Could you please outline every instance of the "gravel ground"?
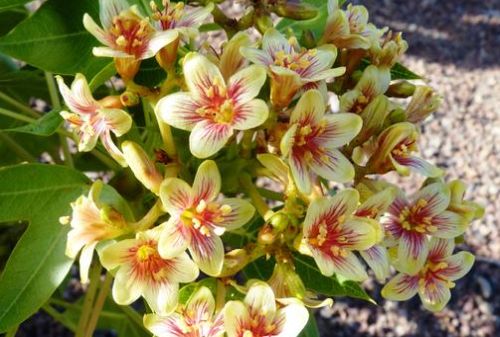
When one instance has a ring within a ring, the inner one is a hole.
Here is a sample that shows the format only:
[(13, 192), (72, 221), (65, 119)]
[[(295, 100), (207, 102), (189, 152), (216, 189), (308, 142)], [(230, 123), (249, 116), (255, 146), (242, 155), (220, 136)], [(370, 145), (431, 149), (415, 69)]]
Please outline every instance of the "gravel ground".
[[(422, 156), (447, 170), (447, 179), (464, 179), (469, 186), (468, 194), (470, 198), (487, 206), (485, 218), (472, 224), (466, 236), (466, 242), (461, 248), (472, 251), (479, 257), (476, 265), (468, 275), (457, 283), (451, 302), (443, 312), (435, 315), (423, 310), (417, 298), (404, 303), (386, 302), (379, 296), (380, 286), (374, 283), (366, 283), (367, 288), (380, 305), (376, 306), (361, 301), (346, 299), (338, 299), (333, 307), (320, 310), (317, 314), (321, 336), (378, 337), (426, 337), (483, 337), (500, 335), (500, 220), (500, 199), (499, 195), (500, 177), (499, 153), (500, 147), (500, 113), (498, 108), (500, 87), (500, 3), (496, 0), (428, 0), (416, 1), (394, 0), (356, 0), (369, 8), (373, 22), (380, 26), (388, 26), (394, 30), (403, 32), (410, 48), (402, 63), (424, 77), (444, 97), (442, 108), (424, 123), (421, 141)], [(54, 322), (44, 313), (39, 313), (22, 326), (17, 336), (70, 336), (70, 332)], [(409, 190), (414, 190), (420, 181), (414, 176), (409, 180), (397, 180)]]
[[(442, 108), (424, 123), (420, 145), (423, 157), (447, 169), (447, 179), (464, 179), (469, 186), (468, 194), (470, 198), (486, 206), (485, 218), (472, 224), (466, 236), (466, 244), (462, 248), (470, 250), (478, 255), (478, 262), (468, 276), (458, 282), (449, 305), (441, 314), (433, 315), (423, 310), (417, 298), (405, 303), (387, 302), (375, 295), (379, 307), (353, 300), (340, 300), (330, 309), (323, 309), (317, 314), (322, 336), (380, 337), (411, 336), (453, 337), (496, 336), (500, 335), (500, 242), (500, 200), (499, 196), (500, 176), (499, 156), (500, 150), (500, 111), (499, 107), (500, 75), (500, 2), (493, 0), (430, 0), (416, 1), (394, 0), (357, 0), (369, 9), (372, 19), (378, 26), (388, 26), (394, 30), (402, 31), (411, 48), (402, 62), (411, 69), (427, 78), (429, 82), (444, 98)], [(379, 294), (380, 286), (368, 285), (372, 294)], [(401, 182), (410, 189), (415, 188), (416, 182)]]

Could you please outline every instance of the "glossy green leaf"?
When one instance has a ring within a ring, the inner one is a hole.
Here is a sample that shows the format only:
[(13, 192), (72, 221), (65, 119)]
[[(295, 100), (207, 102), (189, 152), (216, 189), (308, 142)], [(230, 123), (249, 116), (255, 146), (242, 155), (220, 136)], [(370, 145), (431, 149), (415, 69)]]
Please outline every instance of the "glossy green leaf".
[(362, 299), (367, 301), (374, 302), (371, 298), (360, 285), (359, 283), (349, 280), (343, 280), (335, 275), (332, 277), (326, 277), (320, 273), (313, 259), (307, 256), (296, 254), (294, 260), (297, 273), (298, 273), (307, 289), (312, 290), (318, 293), (328, 296), (345, 296)]
[(6, 34), (14, 28), (14, 27), (28, 16), (27, 10), (22, 7), (13, 7), (9, 9), (4, 11), (0, 11), (0, 22), (2, 23), (0, 26), (0, 37)]
[(394, 80), (402, 79), (411, 80), (421, 79), (423, 78), (419, 75), (415, 73), (401, 64), (400, 63), (396, 63), (391, 69), (391, 79)]
[(134, 78), (134, 82), (141, 85), (152, 87), (159, 85), (166, 77), (166, 73), (158, 64), (154, 58), (153, 58), (142, 61), (139, 71)]
[(85, 12), (96, 18), (98, 17), (98, 1), (92, 0), (69, 1), (65, 0), (48, 0), (31, 16), (22, 22), (8, 34), (0, 39), (0, 51), (13, 57), (50, 72), (66, 74), (73, 74), (80, 72), (91, 78), (113, 61), (108, 58), (97, 58), (92, 55), (92, 47), (99, 45), (98, 41), (83, 28), (82, 19)]
[(0, 222), (28, 221), (29, 225), (14, 249), (0, 278), (0, 332), (5, 332), (8, 328), (20, 323), (34, 313), (49, 299), (51, 295), (63, 280), (71, 266), (72, 262), (64, 253), (68, 226), (63, 226), (58, 222), (59, 217), (69, 213), (71, 202), (81, 195), (87, 186), (88, 180), (83, 174), (68, 168), (54, 165), (30, 164), (0, 168), (0, 181), (2, 185), (0, 192)]
[(29, 99), (33, 97), (48, 100), (49, 96), (43, 72), (38, 70), (18, 70), (8, 66), (8, 62), (7, 60), (3, 63), (4, 67), (8, 67), (5, 72), (0, 72), (0, 91), (9, 96), (26, 104), (28, 104)]
[(47, 113), (40, 118), (34, 122), (29, 124), (18, 127), (5, 130), (6, 131), (13, 132), (26, 133), (41, 136), (49, 136), (55, 133), (56, 131), (63, 122), (63, 119), (60, 115), (59, 111), (54, 110)]

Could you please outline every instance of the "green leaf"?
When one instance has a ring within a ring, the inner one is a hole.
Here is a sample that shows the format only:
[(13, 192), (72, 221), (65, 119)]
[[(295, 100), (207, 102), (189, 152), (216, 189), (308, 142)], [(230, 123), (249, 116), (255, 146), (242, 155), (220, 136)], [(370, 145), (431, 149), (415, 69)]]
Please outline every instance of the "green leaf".
[(350, 280), (344, 280), (334, 275), (333, 277), (326, 277), (320, 273), (313, 259), (307, 256), (296, 254), (294, 260), (297, 273), (298, 273), (307, 289), (312, 290), (318, 293), (328, 296), (345, 296), (362, 299), (374, 303), (373, 300), (358, 283)]
[(167, 76), (166, 72), (160, 67), (154, 58), (153, 58), (142, 61), (140, 68), (134, 79), (137, 84), (152, 87), (159, 85)]
[(109, 58), (100, 58), (92, 56), (92, 47), (99, 45), (98, 41), (84, 29), (82, 22), (83, 14), (87, 12), (94, 18), (98, 18), (98, 1), (90, 0), (71, 1), (63, 0), (48, 0), (31, 16), (22, 22), (8, 34), (0, 39), (0, 51), (15, 58), (47, 71), (64, 74), (74, 74), (80, 71), (90, 79), (113, 61)]
[(72, 260), (65, 255), (66, 236), (68, 231), (68, 226), (63, 226), (59, 223), (58, 218), (69, 213), (71, 201), (75, 200), (85, 190), (88, 180), (83, 174), (68, 168), (54, 165), (32, 164), (0, 168), (0, 179), (2, 186), (0, 193), (0, 222), (28, 221), (29, 225), (14, 249), (0, 278), (0, 332), (4, 332), (11, 327), (20, 323), (37, 311), (39, 307), (45, 303), (63, 280), (72, 265)]
[(27, 104), (30, 98), (34, 97), (46, 100), (50, 99), (43, 72), (39, 70), (21, 70), (13, 69), (8, 66), (8, 62), (7, 60), (3, 63), (7, 71), (4, 72), (0, 72), (0, 91), (1, 91), (11, 97)]
[(40, 118), (32, 123), (15, 128), (7, 129), (4, 131), (25, 133), (41, 136), (49, 136), (55, 133), (56, 131), (63, 122), (63, 119), (60, 115), (59, 111), (53, 110), (44, 115)]
[(0, 37), (6, 34), (10, 31), (20, 22), (26, 18), (28, 14), (25, 8), (21, 7), (14, 7), (4, 11), (0, 11), (0, 22), (3, 22), (0, 26)]
[(307, 324), (299, 335), (299, 337), (319, 337), (319, 331), (317, 326), (315, 317), (313, 311), (309, 310), (309, 318)]
[(22, 5), (23, 5), (33, 0), (0, 0), (0, 11), (1, 11)]
[(402, 79), (411, 80), (421, 79), (423, 78), (419, 75), (413, 72), (401, 64), (400, 63), (396, 63), (391, 69), (391, 79), (394, 80)]

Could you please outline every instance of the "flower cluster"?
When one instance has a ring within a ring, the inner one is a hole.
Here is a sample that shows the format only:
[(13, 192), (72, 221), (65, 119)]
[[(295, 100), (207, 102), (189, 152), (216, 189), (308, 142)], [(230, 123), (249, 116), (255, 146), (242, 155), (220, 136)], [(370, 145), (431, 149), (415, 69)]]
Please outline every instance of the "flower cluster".
[[(383, 287), (382, 296), (392, 300), (406, 300), (418, 293), (426, 309), (440, 311), (450, 299), (450, 287), (470, 270), (475, 257), (467, 252), (453, 253), (456, 241), (464, 234), (470, 222), (481, 217), (482, 207), (464, 199), (465, 186), (461, 181), (445, 182), (442, 170), (418, 156), (419, 123), (439, 107), (439, 99), (429, 87), (396, 80), (390, 71), (408, 47), (402, 36), (369, 24), (366, 7), (349, 5), (343, 10), (336, 0), (329, 0), (328, 15), (321, 36), (310, 35), (300, 43), (271, 26), (266, 28), (264, 12), (297, 17), (297, 4), (269, 6), (255, 2), (255, 8), (237, 22), (226, 17), (218, 6), (191, 7), (181, 2), (152, 3), (149, 18), (136, 6), (129, 7), (125, 0), (100, 1), (100, 26), (86, 13), (83, 24), (105, 47), (94, 47), (94, 56), (111, 56), (126, 87), (122, 95), (95, 100), (83, 75), (77, 74), (70, 90), (59, 77), (59, 87), (69, 111), (60, 113), (78, 133), (80, 151), (91, 151), (100, 137), (106, 151), (124, 168), (123, 174), (136, 179), (142, 187), (127, 197), (137, 209), (128, 213), (100, 199), (101, 182), (94, 184), (88, 196), (81, 196), (72, 204), (73, 214), (61, 221), (71, 225), (67, 243), (67, 256), (74, 258), (80, 253), (82, 281), (88, 281), (88, 269), (96, 248), (100, 263), (115, 277), (111, 295), (119, 305), (129, 305), (142, 296), (153, 313), (144, 316), (144, 326), (157, 336), (255, 336), (297, 336), (309, 320), (308, 308), (333, 304), (331, 299), (318, 300), (322, 287), (316, 283), (366, 280), (371, 272), (383, 284), (395, 269), (398, 273)], [(406, 176), (414, 172), (427, 178), (419, 191), (409, 197), (398, 187), (379, 178), (390, 171)], [(225, 28), (230, 38), (219, 50), (201, 41), (199, 27), (213, 18), (218, 26)], [(135, 83), (143, 59), (155, 57), (158, 71), (168, 75), (157, 87)], [(251, 271), (262, 267), (270, 261), (275, 264), (270, 278)], [(243, 30), (254, 24), (264, 35), (257, 41)], [(328, 99), (335, 94), (340, 100), (338, 111), (333, 111)], [(305, 274), (298, 265), (305, 260), (310, 270)], [(111, 133), (126, 138), (119, 146)], [(117, 190), (125, 195), (128, 189), (116, 183)], [(412, 97), (407, 104), (392, 97)], [(269, 187), (262, 178), (275, 181)]]

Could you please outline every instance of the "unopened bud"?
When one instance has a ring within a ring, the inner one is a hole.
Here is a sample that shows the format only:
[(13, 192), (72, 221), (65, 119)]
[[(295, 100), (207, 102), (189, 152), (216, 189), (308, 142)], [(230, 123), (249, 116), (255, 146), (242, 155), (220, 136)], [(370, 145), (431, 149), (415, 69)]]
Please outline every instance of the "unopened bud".
[(110, 95), (112, 96), (107, 96), (102, 99), (98, 101), (104, 108), (113, 108), (120, 109), (124, 107), (124, 104), (122, 103), (120, 95)]
[(390, 110), (389, 107), (389, 101), (387, 97), (383, 95), (379, 95), (370, 102), (362, 111), (360, 115), (363, 120), (363, 124), (361, 132), (358, 135), (355, 140), (355, 143), (358, 145), (362, 144), (372, 136), (380, 132), (384, 124), (384, 122)]
[(315, 37), (312, 31), (308, 29), (304, 29), (306, 30), (303, 30), (301, 38), (301, 45), (306, 48), (309, 49), (316, 47), (317, 43), (315, 39)]
[(317, 16), (318, 12), (317, 8), (311, 5), (300, 0), (279, 0), (273, 9), (275, 13), (279, 16), (289, 18), (295, 20), (306, 20), (311, 19)]
[(128, 82), (132, 80), (135, 76), (139, 70), (140, 66), (141, 60), (137, 60), (134, 58), (115, 58), (114, 60), (116, 69), (118, 73), (124, 81), (124, 82)]
[(289, 219), (287, 215), (280, 213), (276, 213), (271, 217), (270, 222), (271, 226), (278, 231), (281, 232), (286, 229), (289, 223)]
[(400, 108), (396, 108), (395, 110), (391, 111), (387, 119), (387, 121), (386, 125), (390, 125), (406, 121), (406, 114), (404, 110)]
[(389, 87), (386, 93), (387, 96), (392, 97), (405, 98), (413, 95), (415, 91), (416, 87), (416, 86), (411, 83), (407, 81), (400, 81), (389, 86)]
[(136, 93), (128, 91), (126, 91), (119, 96), (120, 102), (122, 105), (123, 106), (129, 107), (130, 106), (134, 106), (140, 103), (140, 98)]
[(417, 86), (415, 90), (411, 100), (406, 110), (406, 113), (408, 121), (415, 123), (419, 122), (423, 120), (432, 113), (436, 111), (439, 107), (441, 103), (441, 99), (439, 97), (433, 90), (433, 89), (427, 86)]
[(159, 173), (154, 164), (144, 150), (137, 144), (131, 141), (126, 141), (122, 143), (122, 149), (126, 161), (129, 166), (136, 177), (143, 185), (154, 193), (158, 195), (160, 185), (163, 179), (162, 175)]

